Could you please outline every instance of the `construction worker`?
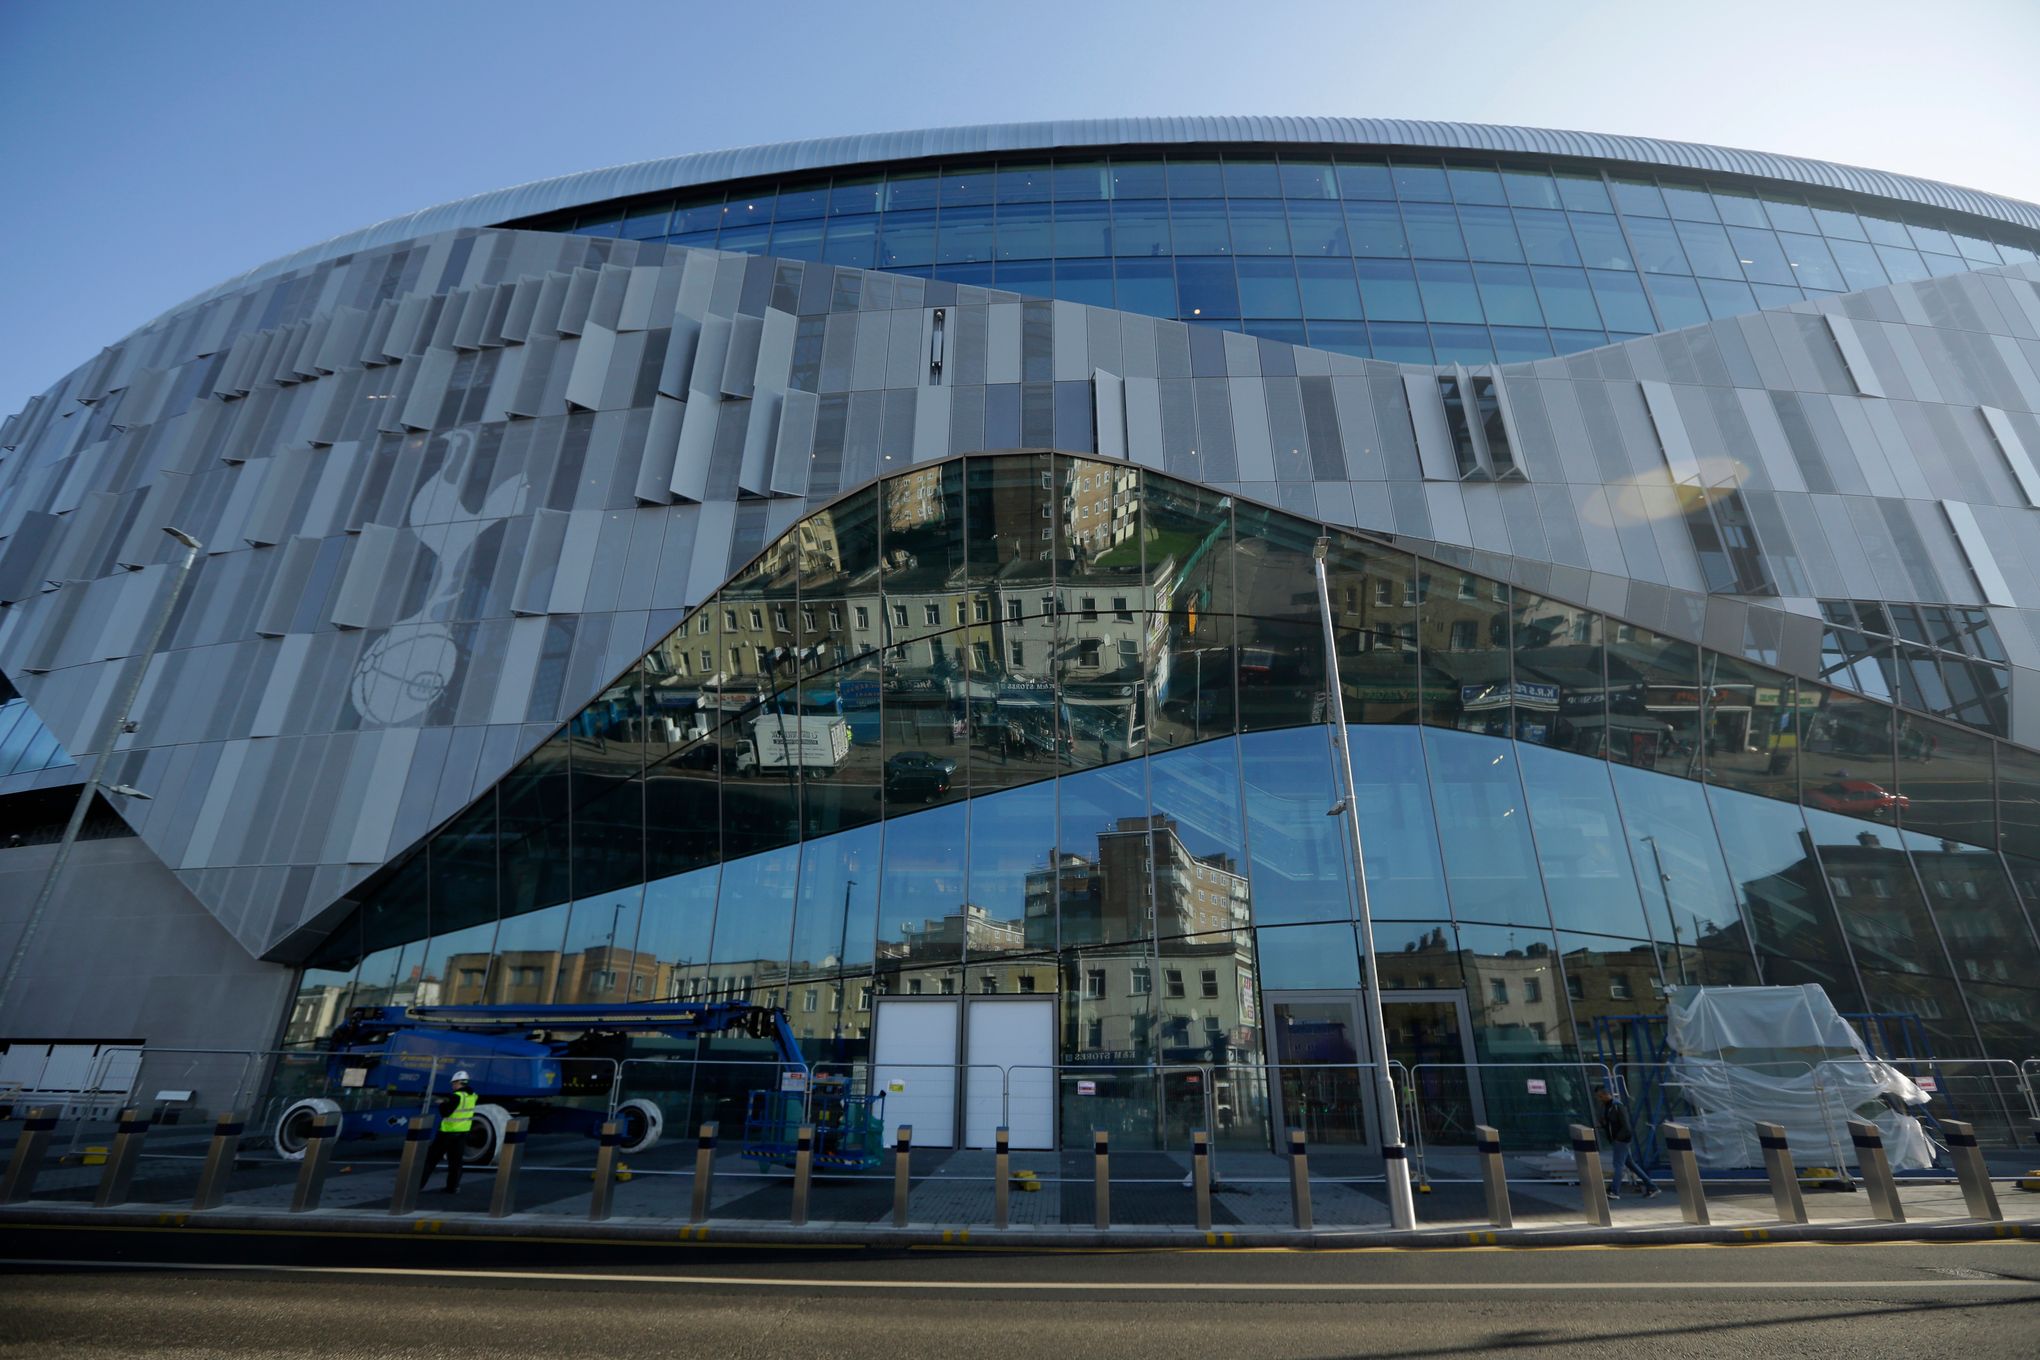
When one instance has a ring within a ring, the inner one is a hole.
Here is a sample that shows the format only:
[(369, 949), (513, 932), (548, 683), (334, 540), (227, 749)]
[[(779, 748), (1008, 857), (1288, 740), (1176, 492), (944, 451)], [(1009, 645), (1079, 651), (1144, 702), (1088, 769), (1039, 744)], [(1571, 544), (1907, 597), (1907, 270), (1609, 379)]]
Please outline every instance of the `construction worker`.
[(465, 1146), (471, 1129), (478, 1098), (471, 1088), (469, 1072), (459, 1069), (451, 1078), (451, 1090), (439, 1100), (439, 1127), (430, 1145), (420, 1180), (420, 1189), (424, 1188), (439, 1160), (444, 1156), (448, 1165), (446, 1183), (441, 1193), (452, 1194), (457, 1192), (461, 1176)]

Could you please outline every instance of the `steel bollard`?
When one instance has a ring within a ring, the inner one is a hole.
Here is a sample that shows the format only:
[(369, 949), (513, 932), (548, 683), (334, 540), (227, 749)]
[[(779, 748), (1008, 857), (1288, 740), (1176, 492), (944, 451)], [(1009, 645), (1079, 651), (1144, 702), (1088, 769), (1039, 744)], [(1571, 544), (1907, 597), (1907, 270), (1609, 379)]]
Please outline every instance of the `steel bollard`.
[(994, 1228), (1005, 1229), (1009, 1223), (1011, 1185), (1010, 1175), (1009, 1129), (1000, 1125), (995, 1133), (994, 1198)]
[(800, 1126), (797, 1133), (792, 1204), (790, 1221), (793, 1226), (804, 1226), (808, 1219), (815, 1127), (805, 1124)]
[(912, 1125), (901, 1125), (897, 1132), (895, 1145), (893, 1222), (895, 1227), (907, 1227), (909, 1220), (910, 1174), (910, 1156), (912, 1133)]
[(1859, 1173), (1865, 1182), (1874, 1216), (1881, 1221), (1903, 1223), (1905, 1217), (1879, 1127), (1875, 1123), (1852, 1119), (1847, 1123), (1855, 1150)]
[(216, 1208), (222, 1203), (227, 1183), (235, 1162), (239, 1140), (245, 1130), (245, 1121), (240, 1114), (230, 1111), (218, 1115), (193, 1202), (194, 1212)]
[(1191, 1135), (1192, 1145), (1192, 1173), (1195, 1202), (1196, 1227), (1201, 1231), (1209, 1231), (1212, 1224), (1212, 1182), (1209, 1132), (1193, 1131)]
[(1972, 1123), (1942, 1119), (1941, 1124), (1970, 1216), (1984, 1221), (2001, 1222), (2003, 1217)]
[(48, 1141), (57, 1123), (57, 1115), (48, 1106), (28, 1109), (23, 1121), (23, 1131), (16, 1144), (0, 1188), (0, 1203), (11, 1204), (29, 1199), (42, 1166)]
[(506, 1218), (516, 1211), (516, 1187), (522, 1154), (528, 1137), (529, 1118), (520, 1116), (509, 1120), (503, 1131), (498, 1153), (489, 1216), (493, 1218)]
[(1803, 1195), (1798, 1182), (1796, 1169), (1782, 1125), (1758, 1121), (1755, 1126), (1764, 1155), (1770, 1186), (1780, 1222), (1790, 1224), (1805, 1224), (1808, 1220)]
[(606, 1220), (610, 1215), (613, 1196), (615, 1164), (621, 1140), (619, 1123), (606, 1120), (599, 1128), (599, 1137), (589, 1215), (591, 1221)]
[(1707, 1225), (1711, 1222), (1689, 1126), (1666, 1121), (1659, 1126), (1674, 1180), (1683, 1219), (1688, 1224)]
[(1110, 1228), (1109, 1132), (1104, 1129), (1094, 1129), (1094, 1226), (1101, 1231)]
[(1498, 1128), (1477, 1124), (1476, 1129), (1476, 1151), (1479, 1156), (1488, 1218), (1491, 1225), (1498, 1228), (1513, 1227), (1513, 1216)]
[(408, 1121), (389, 1210), (395, 1216), (414, 1212), (423, 1181), (422, 1163), (435, 1131), (436, 1119), (423, 1116), (414, 1116)]
[(690, 1216), (690, 1223), (698, 1224), (707, 1221), (711, 1205), (715, 1157), (719, 1127), (716, 1121), (702, 1123), (699, 1130)]
[(103, 1170), (94, 1202), (96, 1207), (113, 1207), (126, 1203), (135, 1168), (149, 1127), (149, 1121), (138, 1107), (121, 1111), (111, 1151)]
[(1287, 1131), (1288, 1154), (1291, 1189), (1293, 1226), (1299, 1230), (1310, 1230), (1313, 1225), (1311, 1194), (1309, 1182), (1307, 1149), (1305, 1133), (1302, 1129), (1292, 1128)]
[(333, 1149), (340, 1127), (340, 1115), (322, 1113), (315, 1116), (307, 1133), (307, 1141), (295, 1186), (290, 1212), (299, 1213), (314, 1211), (319, 1208)]
[(1604, 1227), (1612, 1225), (1612, 1219), (1600, 1154), (1597, 1131), (1588, 1125), (1570, 1125), (1571, 1142), (1581, 1187), (1583, 1207), (1590, 1223)]

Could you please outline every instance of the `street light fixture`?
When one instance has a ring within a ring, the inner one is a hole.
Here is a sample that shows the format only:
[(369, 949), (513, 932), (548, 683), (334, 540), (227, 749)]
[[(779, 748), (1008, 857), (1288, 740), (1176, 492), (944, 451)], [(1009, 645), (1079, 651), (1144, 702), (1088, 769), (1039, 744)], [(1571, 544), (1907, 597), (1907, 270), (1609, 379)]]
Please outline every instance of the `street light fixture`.
[[(125, 663), (129, 672), (118, 702), (110, 705), (107, 720), (96, 741), (97, 758), (82, 786), (61, 841), (11, 955), (4, 977), (0, 977), (0, 1014), (13, 989), (41, 919), (53, 895), (90, 809), (95, 792), (100, 789), (119, 737), (136, 729), (131, 714), (150, 662), (164, 634), (204, 544), (178, 528), (165, 526), (164, 531), (184, 549), (182, 560), (174, 567), (170, 589), (166, 592), (148, 634), (138, 652)], [(125, 797), (146, 799), (150, 796), (126, 784), (107, 786), (109, 792)]]
[(1337, 661), (1326, 566), (1331, 540), (1320, 536), (1313, 549), (1314, 569), (1324, 642), (1327, 720), (1334, 723), (1341, 766), (1341, 798), (1328, 815), (1347, 815), (1353, 855), (1353, 878), (1357, 901), (1372, 1067), (1381, 1128), (1384, 1169), (1392, 1226), (1402, 1231), (1415, 1228), (1414, 1202), (1406, 1152), (1400, 1134), (1395, 1095), (1389, 1073), (1385, 1023), (1373, 937), (1370, 901), (1365, 875), (1363, 843), (1350, 744)]

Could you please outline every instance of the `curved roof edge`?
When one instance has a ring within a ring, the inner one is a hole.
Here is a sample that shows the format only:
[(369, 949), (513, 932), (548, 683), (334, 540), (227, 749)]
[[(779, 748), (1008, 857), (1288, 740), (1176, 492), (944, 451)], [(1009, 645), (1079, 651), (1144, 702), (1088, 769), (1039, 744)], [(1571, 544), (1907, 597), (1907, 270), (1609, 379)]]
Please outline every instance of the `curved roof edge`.
[(206, 301), (227, 291), (355, 252), (446, 230), (494, 225), (586, 203), (752, 177), (930, 157), (1118, 145), (1282, 143), (1479, 151), (1613, 160), (1657, 167), (1743, 175), (1872, 196), (1988, 218), (2040, 230), (2040, 205), (1927, 179), (1787, 155), (1651, 138), (1499, 125), (1374, 118), (1228, 115), (1063, 120), (965, 126), (811, 139), (665, 157), (529, 182), (426, 208), (348, 232), (252, 268), (185, 301), (172, 312)]

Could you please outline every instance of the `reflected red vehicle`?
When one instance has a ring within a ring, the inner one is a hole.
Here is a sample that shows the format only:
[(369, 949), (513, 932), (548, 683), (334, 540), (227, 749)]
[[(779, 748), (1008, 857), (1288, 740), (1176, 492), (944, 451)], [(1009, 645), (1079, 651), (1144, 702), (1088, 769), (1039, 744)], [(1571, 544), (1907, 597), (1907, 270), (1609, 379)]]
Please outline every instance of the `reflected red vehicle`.
[(1807, 788), (1803, 799), (1810, 806), (1833, 812), (1865, 817), (1888, 817), (1909, 807), (1909, 798), (1893, 792), (1870, 780), (1846, 779)]

